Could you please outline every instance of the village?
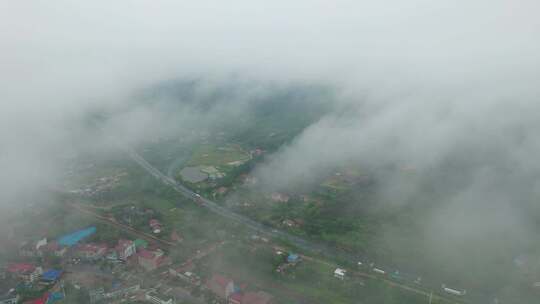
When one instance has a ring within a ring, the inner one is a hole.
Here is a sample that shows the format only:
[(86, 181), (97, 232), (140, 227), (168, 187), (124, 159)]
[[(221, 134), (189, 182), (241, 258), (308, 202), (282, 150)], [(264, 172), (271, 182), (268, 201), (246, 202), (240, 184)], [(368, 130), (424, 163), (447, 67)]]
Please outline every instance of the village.
[[(69, 233), (53, 240), (45, 237), (41, 239), (21, 244), (16, 261), (8, 263), (1, 268), (0, 276), (2, 284), (0, 303), (4, 304), (25, 303), (37, 304), (62, 302), (71, 299), (78, 303), (119, 303), (127, 301), (131, 303), (154, 303), (159, 304), (190, 303), (271, 304), (273, 297), (269, 293), (251, 288), (245, 283), (235, 281), (223, 274), (213, 273), (203, 282), (194, 269), (194, 261), (205, 256), (223, 243), (219, 243), (197, 251), (197, 254), (182, 263), (174, 263), (165, 250), (155, 244), (142, 239), (118, 239), (113, 247), (104, 243), (90, 241), (100, 232), (93, 226)], [(291, 265), (297, 263), (299, 259), (297, 255), (290, 255), (288, 259)], [(285, 266), (281, 265), (275, 271), (284, 271)]]
[[(368, 303), (419, 303), (427, 299), (432, 303), (455, 303), (432, 293), (433, 287), (420, 286), (420, 277), (401, 272), (394, 268), (379, 266), (359, 255), (348, 259), (323, 253), (317, 245), (325, 241), (349, 253), (363, 247), (362, 242), (350, 242), (355, 219), (348, 214), (340, 214), (335, 207), (351, 188), (371, 187), (372, 181), (366, 172), (340, 167), (316, 180), (317, 186), (313, 191), (265, 188), (262, 179), (252, 170), (268, 154), (267, 147), (223, 142), (207, 142), (203, 135), (201, 143), (172, 160), (156, 161), (155, 149), (141, 148), (142, 156), (130, 149), (127, 158), (123, 155), (100, 162), (91, 157), (80, 162), (78, 172), (68, 171), (64, 188), (54, 189), (50, 203), (29, 202), (6, 226), (7, 240), (0, 238), (0, 304), (80, 303), (237, 304), (354, 303), (362, 297)], [(145, 158), (152, 159), (160, 168), (153, 167)], [(462, 291), (444, 287), (457, 293)]]

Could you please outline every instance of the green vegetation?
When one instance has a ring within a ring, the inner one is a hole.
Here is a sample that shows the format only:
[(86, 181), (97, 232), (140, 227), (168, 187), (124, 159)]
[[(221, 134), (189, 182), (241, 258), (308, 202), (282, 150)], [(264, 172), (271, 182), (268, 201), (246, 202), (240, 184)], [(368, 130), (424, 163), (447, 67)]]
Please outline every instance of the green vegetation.
[[(276, 273), (276, 264), (282, 262), (283, 258), (276, 255), (275, 251), (270, 246), (236, 242), (232, 242), (225, 246), (218, 252), (207, 258), (200, 266), (207, 275), (211, 272), (224, 273), (240, 284), (247, 283), (253, 288), (268, 290), (278, 298), (280, 303), (291, 303), (298, 302), (343, 304), (348, 303), (385, 303), (389, 304), (398, 303), (424, 303), (428, 300), (426, 295), (404, 290), (390, 285), (384, 281), (375, 279), (367, 279), (354, 274), (344, 280), (339, 280), (332, 275), (337, 265), (315, 260), (304, 260), (295, 266), (291, 266), (283, 273)], [(445, 304), (449, 303), (434, 297), (432, 303)]]
[(243, 163), (251, 159), (250, 155), (238, 145), (229, 145), (217, 147), (212, 145), (206, 144), (208, 145), (201, 145), (194, 150), (192, 158), (187, 162), (186, 166), (213, 166), (224, 170), (231, 166), (235, 166), (236, 163)]
[(234, 144), (228, 144), (223, 146), (205, 145), (199, 146), (195, 149), (191, 158), (185, 163), (184, 168), (195, 170), (206, 175), (208, 177), (206, 180), (198, 182), (190, 182), (188, 177), (182, 175), (182, 172), (178, 173), (177, 179), (181, 181), (187, 186), (198, 191), (206, 195), (213, 195), (212, 190), (221, 187), (230, 187), (236, 180), (239, 175), (249, 171), (255, 164), (258, 159), (257, 157), (253, 158), (250, 153), (245, 151), (241, 146)]

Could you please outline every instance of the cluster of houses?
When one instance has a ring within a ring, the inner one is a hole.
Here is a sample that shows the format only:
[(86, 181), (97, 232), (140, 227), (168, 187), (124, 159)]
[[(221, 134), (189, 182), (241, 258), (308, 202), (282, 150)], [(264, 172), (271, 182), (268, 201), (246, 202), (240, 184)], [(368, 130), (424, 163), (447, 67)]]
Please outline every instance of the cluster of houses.
[(0, 283), (0, 304), (13, 304), (18, 303), (22, 300), (21, 293), (26, 291), (35, 292), (46, 291), (38, 299), (27, 302), (29, 303), (52, 303), (65, 297), (63, 293), (57, 285), (63, 273), (62, 270), (52, 268), (44, 270), (43, 266), (39, 266), (32, 263), (9, 263), (0, 270), (1, 285)]
[[(39, 290), (39, 297), (23, 303), (37, 304), (44, 303), (53, 303), (64, 298), (64, 282), (70, 282), (77, 290), (84, 286), (88, 291), (88, 295), (91, 303), (102, 303), (106, 301), (113, 301), (136, 297), (140, 300), (152, 303), (163, 304), (175, 304), (174, 299), (160, 294), (158, 290), (149, 289), (143, 289), (139, 280), (131, 280), (131, 273), (121, 273), (122, 283), (113, 279), (104, 279), (98, 273), (90, 275), (68, 272), (65, 276), (62, 268), (68, 270), (78, 264), (85, 263), (97, 266), (96, 261), (101, 265), (108, 264), (112, 267), (128, 267), (148, 272), (168, 266), (168, 274), (185, 282), (192, 286), (199, 286), (204, 289), (210, 291), (227, 304), (272, 304), (272, 296), (266, 292), (249, 290), (246, 285), (237, 285), (233, 280), (222, 275), (214, 274), (208, 279), (203, 281), (193, 270), (195, 264), (189, 263), (178, 268), (173, 267), (170, 259), (162, 249), (152, 247), (145, 241), (141, 239), (132, 240), (126, 239), (120, 239), (112, 246), (104, 243), (88, 241), (89, 237), (96, 233), (96, 227), (89, 227), (66, 235), (54, 240), (44, 238), (37, 241), (24, 243), (19, 249), (19, 260), (32, 261), (43, 261), (43, 265), (25, 262), (11, 263), (0, 269), (0, 283), (12, 282), (12, 285), (0, 286), (0, 304), (10, 304), (21, 303), (21, 299), (28, 299), (28, 294), (19, 293), (21, 284), (25, 286), (40, 286), (31, 290)], [(287, 264), (292, 265), (296, 264), (300, 259), (298, 255), (291, 254), (286, 257)], [(57, 268), (46, 268), (50, 257), (55, 257)]]
[(277, 192), (275, 192), (271, 194), (270, 197), (272, 201), (280, 203), (286, 203), (290, 200), (290, 196), (289, 195)]
[(111, 216), (115, 217), (115, 219), (121, 223), (138, 228), (141, 228), (147, 224), (151, 232), (155, 234), (160, 234), (163, 230), (163, 226), (161, 222), (156, 218), (156, 212), (152, 209), (148, 208), (144, 208), (137, 206), (132, 205), (130, 206), (126, 206), (118, 210), (121, 212), (116, 212), (116, 214)]
[(93, 243), (95, 242), (81, 243), (82, 239), (96, 232), (95, 227), (84, 229), (63, 237), (56, 241), (48, 242), (47, 239), (43, 239), (34, 244), (30, 243), (24, 244), (19, 251), (19, 255), (23, 257), (34, 257), (53, 256), (70, 259), (76, 263), (83, 261), (96, 261), (102, 259), (113, 262), (129, 262), (133, 264), (137, 264), (147, 271), (153, 270), (170, 262), (170, 260), (161, 249), (148, 247), (148, 243), (141, 239), (132, 240), (122, 239), (118, 240), (116, 245), (111, 247), (104, 243)]
[(138, 293), (141, 291), (141, 287), (139, 283), (131, 282), (124, 284), (114, 282), (110, 288), (106, 289), (102, 287), (91, 289), (89, 292), (90, 303), (96, 303), (129, 297)]
[(248, 291), (245, 284), (238, 285), (231, 279), (225, 276), (217, 274), (214, 274), (205, 284), (206, 288), (207, 288), (220, 298), (226, 301), (227, 304), (272, 304), (273, 297), (268, 293), (261, 291)]
[[(272, 296), (266, 292), (255, 290), (250, 290), (246, 284), (238, 284), (228, 277), (221, 274), (213, 274), (208, 279), (203, 282), (200, 277), (193, 272), (194, 267), (193, 263), (187, 263), (178, 268), (169, 267), (169, 275), (175, 278), (177, 278), (193, 286), (199, 286), (203, 289), (209, 291), (220, 299), (219, 303), (236, 304), (271, 304), (275, 303)], [(291, 258), (291, 263), (297, 263), (300, 259), (298, 255), (293, 255)]]
[[(70, 264), (78, 264), (82, 262), (94, 262), (101, 261), (114, 263), (123, 263), (147, 271), (151, 271), (163, 266), (171, 265), (171, 260), (162, 249), (150, 247), (147, 242), (141, 239), (132, 240), (121, 239), (112, 247), (104, 243), (84, 242), (82, 241), (97, 232), (94, 226), (71, 233), (50, 242), (46, 237), (35, 242), (26, 242), (21, 245), (18, 252), (20, 260), (30, 260), (35, 261), (39, 258), (55, 257), (60, 259), (61, 265)], [(57, 269), (45, 269), (32, 263), (10, 263), (0, 269), (0, 277), (2, 283), (11, 282), (10, 286), (0, 286), (0, 304), (19, 303), (20, 296), (17, 291), (22, 284), (26, 286), (40, 286), (40, 290), (47, 286), (56, 284), (63, 272)], [(90, 295), (93, 300), (98, 301), (105, 298), (115, 298), (137, 291), (141, 287), (135, 284), (128, 288), (124, 288), (107, 292), (93, 291)], [(48, 297), (44, 303), (52, 303)], [(54, 294), (49, 292), (49, 297)]]
[(163, 266), (170, 264), (170, 259), (165, 255), (164, 251), (158, 248), (149, 248), (146, 241), (139, 239), (132, 241), (133, 240), (119, 239), (115, 247), (109, 247), (104, 244), (89, 243), (81, 244), (73, 248), (72, 255), (74, 257), (88, 261), (94, 261), (102, 259), (112, 262), (125, 262), (131, 265), (137, 265), (147, 271), (151, 271)]
[(94, 184), (92, 184), (80, 189), (76, 189), (69, 191), (72, 193), (86, 196), (91, 197), (99, 194), (105, 192), (109, 191), (118, 185), (122, 177), (127, 176), (127, 172), (123, 172), (109, 177), (102, 177), (97, 179)]
[(276, 269), (276, 272), (284, 274), (286, 271), (288, 269), (295, 266), (300, 262), (301, 262), (301, 256), (297, 254), (293, 253), (287, 253), (277, 250), (276, 254), (280, 256), (285, 257), (283, 262), (278, 265)]

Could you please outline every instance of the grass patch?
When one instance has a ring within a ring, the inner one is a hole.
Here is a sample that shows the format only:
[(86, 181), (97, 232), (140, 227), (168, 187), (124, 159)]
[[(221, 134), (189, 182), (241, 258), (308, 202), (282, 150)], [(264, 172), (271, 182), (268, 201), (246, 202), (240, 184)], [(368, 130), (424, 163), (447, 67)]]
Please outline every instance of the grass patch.
[(234, 166), (234, 162), (247, 162), (251, 156), (238, 145), (231, 144), (218, 147), (213, 145), (201, 145), (195, 150), (191, 159), (187, 162), (186, 166), (212, 166), (224, 169), (228, 166)]

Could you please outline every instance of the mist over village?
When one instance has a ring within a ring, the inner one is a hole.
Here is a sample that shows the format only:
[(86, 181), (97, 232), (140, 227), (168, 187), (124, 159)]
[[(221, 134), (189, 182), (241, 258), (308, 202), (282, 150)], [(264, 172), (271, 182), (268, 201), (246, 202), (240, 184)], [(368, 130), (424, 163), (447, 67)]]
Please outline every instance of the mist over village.
[(31, 1), (0, 2), (0, 169), (0, 304), (30, 303), (283, 304), (506, 304), (540, 303), (540, 2), (531, 0), (407, 1), (195, 1)]

